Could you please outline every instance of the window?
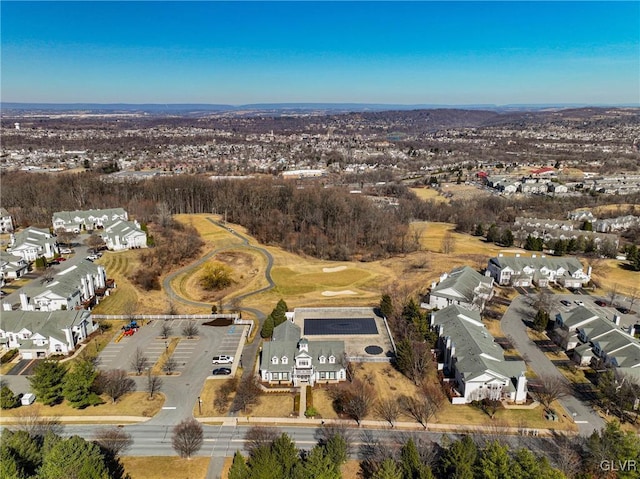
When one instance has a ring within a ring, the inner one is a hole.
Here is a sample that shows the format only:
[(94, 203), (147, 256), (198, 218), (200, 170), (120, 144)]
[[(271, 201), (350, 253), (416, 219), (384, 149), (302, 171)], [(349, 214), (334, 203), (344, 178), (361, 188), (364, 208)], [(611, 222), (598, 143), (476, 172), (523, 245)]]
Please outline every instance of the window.
[[(329, 372), (328, 373), (328, 379), (335, 379), (336, 377), (335, 372), (331, 372), (333, 371)], [(342, 372), (341, 375), (342, 377)]]
[(326, 357), (322, 355), (322, 356), (319, 357), (319, 363), (321, 364), (325, 364), (326, 360)]
[(331, 355), (329, 358), (329, 362), (330, 364), (334, 364), (335, 362), (335, 356)]
[(278, 364), (279, 362), (279, 360), (277, 356), (273, 356), (272, 359), (272, 364)]
[(281, 359), (281, 364), (285, 365), (288, 364), (288, 358), (285, 356), (284, 355)]
[(326, 379), (326, 377), (327, 373), (321, 371), (319, 374), (319, 378), (322, 379)]
[(310, 362), (309, 359), (298, 359), (297, 362), (298, 367), (305, 368), (309, 367), (310, 366)]
[(282, 374), (281, 372), (281, 380), (288, 380), (289, 378), (289, 376), (287, 372), (283, 372)]

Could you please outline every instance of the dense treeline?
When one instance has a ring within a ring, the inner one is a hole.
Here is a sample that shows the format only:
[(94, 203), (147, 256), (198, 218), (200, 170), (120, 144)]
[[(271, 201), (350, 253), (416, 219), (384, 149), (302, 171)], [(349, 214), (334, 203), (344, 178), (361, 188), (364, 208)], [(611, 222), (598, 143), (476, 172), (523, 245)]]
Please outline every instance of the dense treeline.
[(90, 442), (78, 436), (64, 438), (50, 431), (41, 435), (22, 430), (13, 431), (4, 428), (0, 437), (0, 477), (20, 479), (24, 478), (59, 479), (77, 478), (88, 479), (109, 479), (129, 478), (115, 452), (97, 442)]
[(123, 206), (134, 217), (144, 222), (156, 218), (159, 205), (166, 205), (171, 213), (220, 213), (230, 222), (241, 224), (261, 242), (282, 245), (293, 251), (302, 252), (318, 257), (343, 260), (355, 257), (376, 258), (411, 250), (415, 243), (407, 237), (409, 216), (391, 207), (380, 206), (359, 195), (350, 195), (346, 190), (311, 184), (299, 190), (294, 184), (267, 179), (242, 181), (212, 181), (206, 178), (191, 176), (177, 176), (132, 183), (105, 183), (98, 175), (88, 174), (54, 176), (13, 173), (2, 177), (2, 201), (21, 225), (33, 223), (49, 226), (53, 211)]
[[(459, 232), (473, 233), (479, 224), (511, 224), (517, 216), (525, 214), (562, 219), (569, 210), (579, 207), (594, 207), (607, 202), (606, 196), (564, 198), (530, 197), (517, 199), (494, 196), (469, 200), (459, 200), (446, 204), (420, 200), (403, 184), (388, 184), (365, 192), (375, 195), (390, 195), (399, 199), (399, 207), (375, 203), (363, 195), (355, 195), (342, 188), (323, 188), (320, 184), (309, 182), (300, 190), (294, 183), (267, 178), (242, 181), (220, 180), (212, 181), (205, 177), (186, 175), (166, 177), (137, 182), (105, 182), (105, 177), (93, 173), (57, 175), (11, 172), (2, 175), (1, 204), (10, 211), (19, 225), (35, 224), (49, 227), (53, 211), (123, 206), (134, 217), (142, 222), (152, 221), (157, 217), (159, 204), (173, 213), (219, 213), (230, 222), (241, 224), (261, 242), (281, 245), (292, 251), (301, 252), (318, 257), (340, 260), (357, 258), (372, 259), (413, 250), (416, 246), (415, 238), (408, 236), (408, 223), (412, 219), (455, 223)], [(640, 195), (630, 195), (626, 197), (616, 197), (616, 202), (639, 203)]]

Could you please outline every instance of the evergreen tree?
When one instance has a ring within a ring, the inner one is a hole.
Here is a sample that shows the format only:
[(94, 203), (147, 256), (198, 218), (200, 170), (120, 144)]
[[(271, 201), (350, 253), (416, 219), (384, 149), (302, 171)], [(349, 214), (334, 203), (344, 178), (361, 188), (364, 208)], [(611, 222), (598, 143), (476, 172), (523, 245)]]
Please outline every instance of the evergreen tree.
[(487, 231), (486, 238), (487, 242), (492, 242), (494, 243), (499, 241), (500, 237), (500, 232), (498, 228), (495, 224), (492, 224)]
[(404, 336), (396, 345), (397, 350), (396, 353), (396, 364), (400, 372), (402, 372), (405, 376), (410, 377), (414, 362), (414, 352), (412, 343), (410, 339)]
[(386, 458), (381, 462), (379, 467), (377, 471), (373, 474), (372, 479), (403, 479), (403, 474), (401, 469), (392, 458)]
[(564, 474), (550, 465), (547, 457), (536, 457), (529, 449), (521, 448), (515, 453), (513, 467), (514, 475), (520, 479), (566, 479)]
[(393, 303), (390, 295), (388, 294), (384, 294), (381, 298), (380, 306), (380, 310), (383, 316), (387, 318), (390, 318), (393, 313)]
[(93, 363), (88, 360), (81, 360), (75, 364), (73, 370), (67, 373), (64, 379), (63, 390), (63, 394), (72, 407), (77, 408), (84, 408), (90, 405), (100, 404), (101, 398), (91, 390), (98, 373)]
[[(630, 459), (635, 459), (640, 457), (640, 438), (635, 434), (631, 432), (625, 432), (620, 429), (620, 424), (616, 421), (612, 421), (605, 426), (602, 430), (594, 432), (587, 440), (588, 462), (592, 472), (602, 471), (599, 468), (602, 461), (606, 461), (610, 464), (619, 464)], [(637, 478), (637, 471), (631, 470), (623, 471), (619, 470), (616, 477), (619, 479), (626, 479)]]
[(400, 453), (400, 465), (402, 472), (402, 479), (430, 479), (433, 477), (429, 467), (422, 463), (420, 456), (414, 441), (410, 438), (402, 447)]
[(0, 478), (5, 479), (20, 479), (28, 476), (21, 471), (18, 462), (12, 452), (9, 448), (0, 443)]
[(542, 251), (543, 247), (543, 239), (541, 238), (537, 238), (530, 235), (528, 235), (525, 241), (525, 243), (524, 247), (526, 250), (535, 251)]
[(503, 246), (509, 247), (513, 246), (514, 242), (514, 236), (511, 230), (510, 229), (506, 229), (501, 235), (500, 237), (500, 241)]
[(535, 330), (540, 332), (544, 331), (547, 327), (549, 323), (550, 318), (549, 313), (541, 309), (536, 313), (533, 324)]
[(279, 466), (279, 477), (286, 478), (291, 477), (294, 468), (299, 460), (299, 453), (295, 444), (287, 434), (283, 433), (277, 438), (273, 442), (271, 446), (271, 450), (274, 457)]
[(274, 320), (272, 314), (268, 315), (263, 324), (261, 331), (261, 337), (266, 339), (267, 338), (271, 338), (273, 334), (274, 326)]
[(248, 462), (248, 466), (250, 471), (249, 478), (252, 479), (282, 479), (281, 474), (282, 470), (276, 458), (271, 449), (270, 445), (266, 444), (255, 448), (252, 451)]
[(247, 479), (250, 473), (249, 469), (243, 456), (239, 451), (236, 451), (233, 457), (233, 461), (228, 474), (228, 479)]
[(479, 479), (520, 479), (516, 471), (512, 466), (512, 461), (509, 455), (507, 446), (503, 446), (497, 441), (492, 441), (483, 449), (478, 460), (476, 478)]
[(485, 232), (484, 227), (482, 223), (478, 223), (475, 228), (474, 235), (477, 236), (484, 236)]
[(578, 244), (576, 239), (575, 238), (571, 238), (567, 241), (566, 250), (569, 253), (573, 253), (577, 251)]
[(593, 226), (591, 222), (589, 221), (585, 221), (582, 226), (582, 230), (587, 231), (593, 231)]
[(14, 408), (20, 405), (20, 400), (6, 384), (2, 384), (0, 388), (0, 409), (9, 409)]
[(449, 477), (459, 479), (474, 479), (474, 467), (478, 454), (478, 450), (476, 445), (470, 436), (464, 436), (463, 438), (452, 443), (444, 452), (441, 461), (441, 470), (444, 477)]
[(40, 445), (37, 440), (25, 431), (17, 431), (13, 432), (6, 429), (2, 431), (1, 439), (2, 449), (7, 448), (11, 456), (16, 463), (19, 471), (21, 471), (21, 476), (26, 477), (35, 476), (36, 473), (42, 462), (42, 457)]
[(37, 399), (45, 405), (53, 405), (62, 401), (63, 397), (62, 391), (63, 387), (63, 381), (66, 374), (66, 369), (62, 364), (57, 361), (50, 360), (46, 360), (41, 362), (35, 367), (33, 375), (28, 378), (32, 389), (36, 395)]
[(558, 239), (553, 243), (554, 255), (558, 256), (562, 256), (566, 253), (567, 247), (567, 245), (565, 241), (561, 239)]
[(330, 458), (325, 453), (324, 449), (320, 446), (315, 446), (309, 453), (300, 469), (298, 477), (302, 479), (341, 479), (341, 474), (338, 465), (331, 462)]
[(97, 445), (86, 441), (78, 436), (73, 437), (57, 442), (43, 458), (42, 465), (39, 472), (38, 477), (42, 479), (67, 479), (72, 477), (76, 477), (84, 479), (109, 479), (109, 472), (105, 464), (105, 459)]
[(329, 438), (324, 446), (326, 455), (331, 462), (339, 466), (347, 462), (348, 456), (348, 447), (347, 443), (345, 439), (342, 435), (338, 434), (334, 434)]
[(274, 327), (279, 325), (286, 321), (286, 312), (288, 311), (288, 307), (286, 303), (283, 299), (280, 299), (271, 314), (273, 318), (274, 322)]

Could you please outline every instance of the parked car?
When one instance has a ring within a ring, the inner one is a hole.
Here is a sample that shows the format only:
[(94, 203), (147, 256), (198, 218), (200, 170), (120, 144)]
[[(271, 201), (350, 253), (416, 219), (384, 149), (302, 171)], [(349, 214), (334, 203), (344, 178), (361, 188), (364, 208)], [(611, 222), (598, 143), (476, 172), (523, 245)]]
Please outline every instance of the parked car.
[(0, 297), (3, 297), (7, 295), (8, 294), (4, 291), (1, 291), (0, 289)]
[(95, 260), (93, 259), (90, 257), (89, 257), (84, 258), (88, 261), (92, 262)]
[(606, 307), (607, 305), (607, 303), (605, 301), (601, 300), (597, 300), (596, 299), (595, 304), (602, 307)]
[(213, 375), (230, 375), (231, 373), (231, 369), (229, 368), (216, 368), (218, 369), (214, 369), (212, 372)]
[(92, 254), (88, 256), (87, 259), (94, 261), (100, 258), (95, 254)]
[(631, 312), (629, 308), (623, 307), (617, 307), (616, 310), (622, 314), (630, 314)]
[(63, 254), (72, 254), (72, 250), (68, 248), (63, 248), (65, 249), (60, 249), (60, 253)]
[(562, 300), (559, 302), (565, 306), (570, 306), (571, 303), (567, 300)]
[(580, 300), (575, 300), (574, 302), (575, 304), (580, 306), (584, 306), (584, 302)]
[(229, 364), (233, 363), (233, 356), (223, 355), (217, 355), (212, 358), (212, 363), (215, 364)]
[(61, 262), (67, 261), (66, 260), (66, 258), (62, 257), (57, 258), (57, 260)]

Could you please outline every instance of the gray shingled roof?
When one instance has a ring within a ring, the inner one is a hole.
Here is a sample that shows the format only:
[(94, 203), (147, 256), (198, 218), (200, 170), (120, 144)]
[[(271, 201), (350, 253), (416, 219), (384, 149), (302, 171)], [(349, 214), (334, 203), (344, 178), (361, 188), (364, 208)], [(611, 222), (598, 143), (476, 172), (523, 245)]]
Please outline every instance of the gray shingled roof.
[(38, 333), (45, 337), (52, 337), (62, 342), (67, 342), (66, 336), (63, 330), (81, 324), (84, 319), (90, 317), (90, 312), (83, 310), (53, 311), (49, 312), (31, 311), (17, 311), (3, 311), (0, 318), (0, 329), (9, 332), (17, 333), (23, 329), (27, 329), (33, 334)]
[(574, 257), (559, 257), (537, 256), (535, 258), (528, 256), (500, 256), (491, 258), (490, 262), (502, 268), (508, 267), (515, 271), (522, 271), (526, 266), (538, 270), (544, 267), (554, 270), (557, 270), (561, 267), (570, 274), (583, 269), (582, 265), (578, 259)]
[(481, 323), (481, 319), (478, 312), (465, 309), (454, 304), (434, 313), (434, 325), (442, 325), (444, 334), (452, 339), (455, 347), (456, 367), (465, 380), (472, 379), (483, 374), (488, 370), (509, 378), (519, 377), (522, 372), (527, 370), (523, 361), (505, 361), (503, 351), (485, 327), (474, 324), (465, 318)]
[[(481, 283), (485, 284), (488, 289), (491, 285), (492, 279), (484, 276), (467, 266), (463, 266), (450, 271), (449, 276), (432, 289), (431, 294), (441, 297), (457, 300), (463, 299), (470, 304), (474, 298), (474, 289)], [(460, 294), (451, 294), (445, 291), (451, 289)]]

